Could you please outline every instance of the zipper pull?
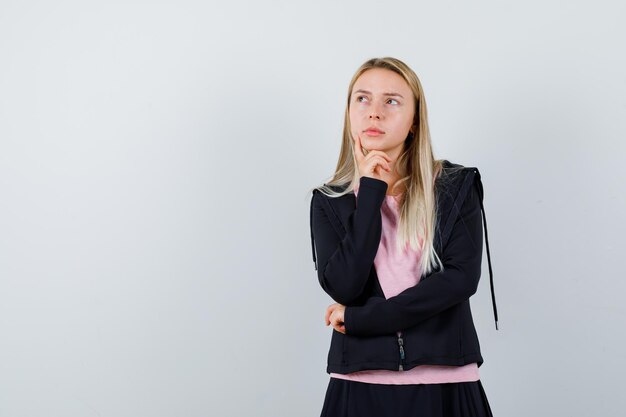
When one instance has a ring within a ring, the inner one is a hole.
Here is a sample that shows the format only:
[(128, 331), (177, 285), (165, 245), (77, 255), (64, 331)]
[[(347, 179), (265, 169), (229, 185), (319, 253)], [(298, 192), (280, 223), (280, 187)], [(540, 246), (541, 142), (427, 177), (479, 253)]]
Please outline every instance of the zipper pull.
[(400, 334), (398, 336), (398, 341), (400, 353), (400, 358), (399, 371), (403, 371), (403, 367), (402, 362), (405, 358), (405, 354), (403, 346), (403, 339), (400, 332)]

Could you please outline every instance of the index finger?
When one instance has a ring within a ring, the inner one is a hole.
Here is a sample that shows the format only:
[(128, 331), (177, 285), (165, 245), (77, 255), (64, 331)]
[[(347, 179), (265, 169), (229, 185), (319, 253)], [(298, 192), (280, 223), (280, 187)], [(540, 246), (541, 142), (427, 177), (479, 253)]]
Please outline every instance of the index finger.
[(355, 148), (354, 150), (356, 158), (359, 162), (363, 160), (365, 156), (363, 153), (362, 148), (360, 137), (360, 133), (359, 135), (358, 133), (355, 139)]

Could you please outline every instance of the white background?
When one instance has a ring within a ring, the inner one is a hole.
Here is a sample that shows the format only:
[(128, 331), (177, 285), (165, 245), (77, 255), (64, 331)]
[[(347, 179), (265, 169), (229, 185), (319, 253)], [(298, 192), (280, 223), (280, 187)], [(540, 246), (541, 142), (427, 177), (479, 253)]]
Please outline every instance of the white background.
[(436, 158), (480, 168), (501, 330), (494, 330), (486, 253), (478, 292), (471, 300), (484, 360), (480, 375), (495, 416), (620, 416), (624, 409), (624, 305), (626, 77), (624, 3), (617, 1), (372, 2), (362, 1), (273, 2), (1, 1), (0, 18), (0, 417), (71, 416), (319, 416), (327, 383), (326, 357), (332, 329), (323, 323), (325, 307), (333, 302), (320, 288), (312, 263), (309, 228), (309, 189), (329, 178), (337, 162), (348, 82), (359, 65), (372, 56), (396, 56), (412, 67), (424, 85)]

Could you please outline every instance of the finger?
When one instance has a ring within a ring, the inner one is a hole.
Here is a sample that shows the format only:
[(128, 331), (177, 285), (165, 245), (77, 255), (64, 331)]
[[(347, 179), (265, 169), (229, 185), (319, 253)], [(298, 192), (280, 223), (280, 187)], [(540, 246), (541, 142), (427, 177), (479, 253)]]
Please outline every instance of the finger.
[(330, 323), (330, 321), (329, 319), (331, 315), (333, 310), (332, 305), (330, 306), (328, 306), (326, 310), (325, 318), (328, 323)]
[(391, 169), (388, 163), (383, 159), (378, 159), (374, 161), (375, 165), (381, 168), (387, 170), (385, 171), (391, 172)]
[(337, 318), (332, 315), (331, 314), (330, 321), (331, 325), (334, 327), (338, 326), (337, 325)]
[(378, 150), (370, 150), (365, 158), (367, 159), (371, 157), (378, 156), (383, 158), (390, 162), (392, 161), (388, 154), (382, 151)]
[(333, 323), (333, 328), (341, 332), (345, 331), (345, 327), (344, 322), (338, 319), (335, 319)]
[(331, 321), (333, 325), (333, 327), (339, 328), (342, 324), (343, 326), (343, 321), (338, 315), (334, 315), (331, 317)]
[(360, 134), (357, 134), (355, 138), (354, 149), (355, 156), (358, 162), (361, 162), (365, 157), (365, 155), (362, 150), (362, 146), (360, 138)]
[(375, 171), (379, 167), (391, 173), (391, 169), (389, 164), (386, 160), (379, 156), (377, 157), (373, 157), (368, 161), (366, 163), (370, 168), (371, 166), (371, 170)]

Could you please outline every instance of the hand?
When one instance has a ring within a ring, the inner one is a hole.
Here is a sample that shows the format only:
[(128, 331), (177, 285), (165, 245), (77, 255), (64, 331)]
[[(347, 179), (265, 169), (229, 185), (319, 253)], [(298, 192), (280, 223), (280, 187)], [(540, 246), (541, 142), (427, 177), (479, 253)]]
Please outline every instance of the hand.
[(343, 305), (338, 303), (334, 303), (328, 307), (326, 311), (325, 320), (326, 326), (332, 325), (335, 330), (344, 334), (345, 334), (344, 316), (345, 308), (347, 308)]
[(389, 163), (391, 159), (385, 152), (377, 150), (371, 150), (366, 154), (364, 154), (361, 142), (360, 134), (357, 134), (355, 138), (354, 147), (354, 151), (357, 162), (357, 168), (360, 176), (366, 176), (385, 181), (383, 173), (381, 169), (391, 173)]

